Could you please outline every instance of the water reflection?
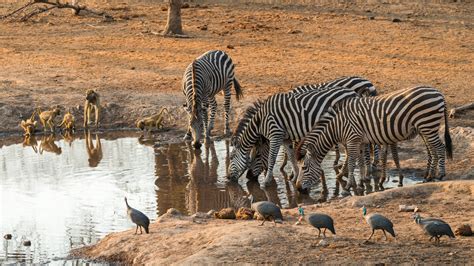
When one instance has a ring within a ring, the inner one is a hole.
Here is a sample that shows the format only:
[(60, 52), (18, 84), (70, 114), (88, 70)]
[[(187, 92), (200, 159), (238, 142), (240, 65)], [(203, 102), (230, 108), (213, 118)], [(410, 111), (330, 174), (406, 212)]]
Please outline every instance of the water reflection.
[(39, 153), (42, 154), (46, 151), (47, 152), (53, 153), (59, 155), (62, 153), (62, 149), (55, 143), (56, 138), (54, 134), (50, 134), (48, 135), (43, 135), (41, 141), (39, 149)]
[[(127, 218), (123, 197), (127, 196), (136, 208), (144, 212), (152, 221), (172, 207), (188, 214), (220, 208), (249, 206), (248, 196), (252, 195), (256, 201), (269, 200), (284, 208), (295, 207), (299, 203), (314, 203), (318, 197), (320, 188), (316, 186), (308, 196), (299, 194), (287, 176), (285, 172), (274, 172), (275, 182), (263, 190), (257, 182), (242, 178), (237, 182), (227, 182), (230, 149), (228, 140), (207, 142), (200, 151), (181, 143), (162, 144), (156, 139), (143, 136), (120, 138), (109, 134), (98, 135), (88, 131), (83, 134), (56, 139), (53, 134), (42, 136), (39, 146), (34, 136), (16, 141), (21, 143), (0, 146), (0, 192), (1, 198), (0, 233), (12, 233), (14, 237), (7, 250), (10, 255), (18, 254), (17, 262), (25, 260), (26, 249), (21, 245), (23, 237), (32, 241), (30, 258), (35, 262), (45, 262), (53, 258), (66, 256), (71, 248), (92, 244), (108, 233), (135, 228)], [(329, 188), (335, 188), (331, 154), (322, 164), (326, 170)], [(4, 262), (4, 250), (0, 255), (0, 263)], [(276, 163), (281, 163), (283, 157), (279, 156)]]
[(86, 145), (87, 152), (89, 157), (88, 161), (90, 167), (97, 167), (100, 162), (101, 161), (103, 156), (102, 149), (101, 141), (98, 135), (99, 134), (95, 134), (95, 146), (91, 137), (91, 134), (89, 130), (88, 130), (84, 132), (84, 136)]

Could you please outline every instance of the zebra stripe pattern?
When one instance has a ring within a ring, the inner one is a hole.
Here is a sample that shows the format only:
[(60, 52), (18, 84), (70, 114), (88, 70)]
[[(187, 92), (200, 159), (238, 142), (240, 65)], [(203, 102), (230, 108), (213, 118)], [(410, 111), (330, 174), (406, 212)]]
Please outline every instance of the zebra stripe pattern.
[[(250, 110), (256, 110), (254, 114), (247, 123), (241, 121), (235, 133), (233, 140), (234, 148), (231, 155), (231, 160), (229, 168), (229, 178), (236, 181), (248, 167), (250, 151), (255, 145), (260, 137), (266, 138), (269, 142), (269, 146), (268, 167), (264, 184), (267, 185), (272, 181), (273, 175), (273, 169), (277, 155), (281, 145), (285, 143), (289, 145), (294, 141), (298, 141), (308, 133), (315, 123), (329, 108), (338, 102), (345, 99), (358, 96), (353, 90), (339, 87), (333, 87), (329, 88), (324, 88), (320, 90), (301, 93), (282, 93), (271, 96), (263, 103), (258, 103), (253, 107), (249, 108), (246, 113)], [(294, 169), (296, 173), (299, 170)]]
[[(369, 80), (356, 76), (351, 76), (349, 77), (341, 77), (329, 82), (317, 84), (318, 85), (306, 85), (297, 87), (287, 93), (300, 93), (307, 92), (312, 90), (316, 91), (325, 88), (337, 86), (338, 87), (342, 87), (354, 90), (360, 97), (369, 96), (374, 96), (378, 94), (375, 87)], [(269, 144), (267, 140), (263, 138), (260, 139), (252, 152), (250, 164), (247, 174), (247, 179), (257, 179), (263, 170), (267, 169), (267, 163), (269, 148)], [(286, 150), (285, 156), (289, 156), (290, 162), (294, 163), (293, 149), (285, 146)], [(340, 152), (336, 145), (336, 153)], [(296, 178), (295, 172), (291, 174)], [(249, 120), (247, 118), (244, 122)], [(337, 164), (338, 160), (334, 163)]]
[[(188, 130), (185, 137), (186, 140), (193, 139), (193, 144), (196, 149), (201, 147), (200, 141), (204, 132), (206, 138), (210, 137), (214, 124), (215, 115), (217, 110), (217, 102), (215, 96), (218, 92), (223, 91), (224, 95), (225, 127), (225, 134), (230, 134), (229, 121), (229, 116), (231, 105), (231, 88), (233, 84), (236, 94), (236, 99), (239, 100), (243, 95), (240, 85), (234, 75), (234, 65), (231, 58), (225, 52), (216, 50), (207, 52), (196, 59), (187, 67), (183, 77), (183, 92), (186, 98), (185, 108), (189, 115), (189, 123)], [(208, 120), (208, 108), (210, 107), (209, 123)]]
[[(345, 188), (347, 192), (351, 187), (355, 189), (354, 169), (356, 160), (359, 156), (361, 145), (365, 143), (380, 144), (378, 145), (394, 144), (412, 137), (417, 132), (424, 141), (429, 153), (433, 156), (433, 163), (429, 162), (430, 166), (430, 174), (429, 179), (435, 176), (436, 168), (439, 164), (439, 178), (445, 177), (445, 155), (452, 159), (452, 146), (447, 119), (447, 112), (445, 100), (443, 94), (431, 87), (417, 87), (394, 92), (385, 96), (366, 98), (355, 98), (342, 101), (332, 111), (327, 113), (300, 144), (295, 155), (302, 161), (297, 182), (297, 188), (307, 189), (322, 176), (321, 162), (331, 147), (338, 143), (346, 143), (348, 152), (348, 160), (349, 182)], [(445, 121), (445, 135), (446, 146), (442, 143), (438, 134), (443, 116)]]

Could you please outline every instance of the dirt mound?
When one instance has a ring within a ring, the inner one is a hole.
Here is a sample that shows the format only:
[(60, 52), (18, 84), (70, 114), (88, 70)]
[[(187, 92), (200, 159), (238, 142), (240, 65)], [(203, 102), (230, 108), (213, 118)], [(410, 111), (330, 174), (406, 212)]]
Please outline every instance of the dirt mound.
[[(110, 234), (95, 245), (74, 250), (71, 254), (75, 257), (84, 257), (97, 260), (117, 261), (140, 264), (179, 264), (232, 263), (236, 262), (253, 263), (294, 263), (295, 261), (309, 263), (330, 263), (336, 261), (340, 263), (428, 263), (468, 263), (471, 259), (470, 251), (474, 243), (474, 238), (459, 237), (454, 240), (443, 239), (440, 246), (435, 247), (412, 220), (411, 213), (398, 213), (398, 204), (415, 204), (421, 209), (423, 216), (441, 217), (454, 228), (460, 225), (473, 223), (474, 212), (471, 207), (473, 199), (474, 181), (450, 181), (446, 182), (426, 184), (410, 187), (393, 189), (363, 197), (358, 197), (305, 207), (307, 214), (316, 211), (326, 213), (333, 217), (338, 235), (327, 239), (324, 245), (318, 245), (317, 231), (307, 223), (296, 227), (297, 209), (283, 211), (286, 221), (281, 225), (267, 224), (261, 227), (257, 221), (202, 219), (198, 222), (191, 217), (169, 215), (164, 219), (152, 224), (148, 235), (133, 235), (133, 229), (123, 232)], [(374, 242), (363, 244), (370, 231), (362, 216), (358, 207), (365, 203), (370, 212), (382, 213), (393, 221), (397, 239), (383, 240), (382, 234), (376, 233)]]

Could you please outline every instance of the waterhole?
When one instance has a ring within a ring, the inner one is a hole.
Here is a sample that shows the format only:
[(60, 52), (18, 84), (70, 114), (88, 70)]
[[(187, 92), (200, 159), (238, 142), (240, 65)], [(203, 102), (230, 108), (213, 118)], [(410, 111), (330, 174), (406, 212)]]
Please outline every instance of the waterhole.
[[(310, 195), (300, 195), (278, 169), (283, 157), (278, 157), (275, 174), (276, 183), (262, 191), (257, 182), (241, 178), (239, 183), (228, 183), (226, 178), (231, 148), (228, 140), (210, 142), (197, 151), (184, 143), (165, 144), (137, 136), (119, 137), (113, 134), (92, 134), (88, 133), (65, 139), (53, 136), (41, 136), (22, 142), (21, 138), (0, 147), (0, 192), (1, 198), (0, 221), (0, 231), (3, 235), (9, 233), (13, 235), (11, 240), (2, 239), (3, 247), (0, 253), (0, 264), (14, 264), (19, 262), (63, 264), (70, 261), (65, 259), (71, 249), (95, 243), (109, 233), (135, 228), (127, 218), (124, 197), (128, 198), (129, 204), (145, 213), (152, 222), (169, 208), (175, 208), (186, 214), (192, 214), (199, 211), (206, 212), (211, 209), (218, 210), (225, 207), (240, 207), (248, 203), (245, 198), (251, 194), (256, 201), (270, 200), (285, 208), (295, 207), (300, 203), (314, 203), (319, 195), (320, 185), (315, 186)], [(325, 158), (324, 165), (330, 191), (335, 188), (333, 165), (334, 153)], [(28, 240), (32, 242), (29, 248), (22, 244)], [(389, 182), (388, 187), (397, 185)], [(289, 165), (286, 170), (289, 174)]]

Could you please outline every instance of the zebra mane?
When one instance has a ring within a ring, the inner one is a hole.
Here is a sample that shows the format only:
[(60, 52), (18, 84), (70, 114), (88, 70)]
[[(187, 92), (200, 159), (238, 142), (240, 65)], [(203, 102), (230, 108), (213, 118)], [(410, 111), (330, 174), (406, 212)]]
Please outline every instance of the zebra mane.
[(192, 109), (192, 113), (195, 117), (197, 114), (197, 108), (196, 103), (197, 99), (197, 95), (195, 87), (195, 72), (196, 60), (193, 60), (192, 65), (192, 86), (193, 96)]
[(244, 131), (247, 127), (251, 120), (259, 110), (261, 106), (262, 106), (264, 102), (260, 100), (257, 100), (245, 110), (243, 117), (241, 118), (237, 127), (233, 134), (231, 141), (231, 144), (234, 146), (239, 142), (240, 138)]

